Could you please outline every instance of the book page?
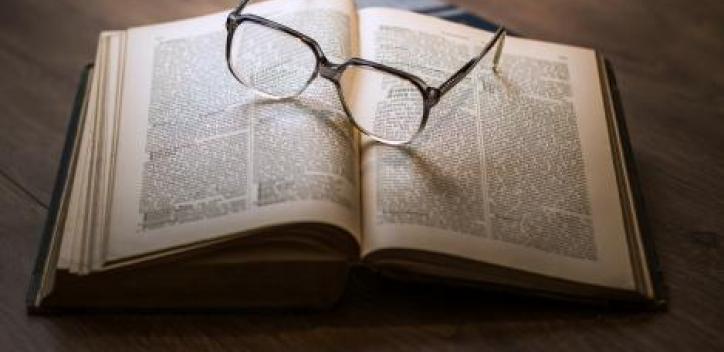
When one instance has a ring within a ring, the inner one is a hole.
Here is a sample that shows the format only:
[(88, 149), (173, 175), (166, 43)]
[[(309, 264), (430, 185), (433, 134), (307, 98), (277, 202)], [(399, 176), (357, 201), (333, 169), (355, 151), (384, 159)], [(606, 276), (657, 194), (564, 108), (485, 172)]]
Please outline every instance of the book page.
[(115, 140), (118, 95), (121, 69), (119, 65), (123, 62), (123, 48), (125, 31), (103, 31), (99, 37), (98, 52), (95, 59), (92, 79), (89, 92), (87, 108), (84, 110), (83, 123), (79, 128), (82, 132), (79, 142), (78, 162), (75, 166), (68, 213), (64, 227), (59, 267), (68, 268), (71, 272), (84, 273), (89, 272), (91, 263), (99, 262), (97, 255), (104, 252), (104, 240), (101, 235), (105, 227), (106, 213), (109, 207), (107, 196), (111, 193), (109, 189)]
[[(366, 141), (362, 145), (363, 255), (382, 249), (405, 248), (442, 253), (553, 277), (616, 288), (634, 289), (634, 283), (610, 146), (595, 55), (591, 50), (508, 37), (503, 50), (500, 74), (490, 70), (490, 53), (467, 78), (447, 94), (432, 111), (425, 129), (411, 145), (403, 147), (386, 146)], [(381, 9), (364, 9), (359, 12), (362, 57), (381, 62), (417, 75), (431, 85), (438, 86), (481, 50), (493, 34), (413, 13)]]
[[(228, 70), (225, 57), (227, 11), (213, 15), (166, 24), (130, 29), (128, 33), (116, 170), (106, 259), (113, 260), (216, 238), (266, 226), (305, 222), (321, 222), (338, 226), (359, 237), (359, 198), (357, 137), (343, 114), (334, 85), (318, 77), (297, 99), (273, 100), (258, 95), (235, 80)], [(245, 12), (258, 14), (296, 29), (317, 40), (329, 58), (337, 62), (357, 53), (357, 20), (353, 1), (299, 1), (269, 1), (247, 7)]]

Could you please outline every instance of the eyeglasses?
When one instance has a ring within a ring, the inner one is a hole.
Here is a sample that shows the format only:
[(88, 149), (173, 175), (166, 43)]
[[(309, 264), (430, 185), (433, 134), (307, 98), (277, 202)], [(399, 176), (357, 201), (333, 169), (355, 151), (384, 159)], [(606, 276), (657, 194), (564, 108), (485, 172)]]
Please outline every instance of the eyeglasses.
[(430, 85), (417, 76), (383, 64), (359, 58), (352, 58), (340, 64), (330, 62), (322, 51), (320, 45), (313, 39), (291, 28), (257, 15), (240, 13), (250, 0), (244, 0), (228, 17), (226, 22), (227, 32), (226, 57), (229, 70), (240, 83), (270, 98), (279, 99), (296, 97), (304, 91), (318, 75), (328, 79), (335, 85), (343, 108), (354, 125), (365, 134), (382, 143), (396, 145), (409, 143), (424, 129), (431, 110), (443, 96), (466, 77), (492, 48), (498, 44), (492, 60), (493, 71), (497, 72), (506, 32), (501, 26), (478, 55), (470, 60), (438, 87)]

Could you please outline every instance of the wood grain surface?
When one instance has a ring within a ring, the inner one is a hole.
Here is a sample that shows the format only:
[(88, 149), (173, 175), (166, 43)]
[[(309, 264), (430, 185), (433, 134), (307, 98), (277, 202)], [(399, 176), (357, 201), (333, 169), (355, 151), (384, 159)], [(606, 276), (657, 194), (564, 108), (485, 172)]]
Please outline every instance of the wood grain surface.
[(496, 1), (456, 0), (452, 2), (528, 37), (596, 48), (612, 61), (616, 72), (653, 234), (662, 261), (671, 299), (668, 312), (634, 312), (582, 306), (465, 290), (400, 284), (362, 275), (354, 279), (337, 308), (323, 312), (196, 314), (84, 314), (32, 318), (25, 313), (24, 296), (51, 192), (80, 68), (93, 58), (98, 32), (210, 13), (235, 5), (233, 1), (200, 0), (188, 1), (156, 0), (4, 0), (0, 12), (0, 350), (6, 351), (267, 350), (353, 351), (358, 350), (615, 350), (724, 350), (724, 341), (724, 123), (724, 3), (720, 0), (595, 0)]

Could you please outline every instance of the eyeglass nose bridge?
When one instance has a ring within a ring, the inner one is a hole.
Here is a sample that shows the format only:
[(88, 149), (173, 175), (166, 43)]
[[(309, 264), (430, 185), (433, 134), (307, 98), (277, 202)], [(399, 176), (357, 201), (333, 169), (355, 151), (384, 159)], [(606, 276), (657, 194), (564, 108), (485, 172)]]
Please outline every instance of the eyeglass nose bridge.
[(319, 75), (334, 82), (339, 82), (340, 77), (342, 72), (342, 64), (336, 64), (332, 63), (325, 59), (319, 61)]

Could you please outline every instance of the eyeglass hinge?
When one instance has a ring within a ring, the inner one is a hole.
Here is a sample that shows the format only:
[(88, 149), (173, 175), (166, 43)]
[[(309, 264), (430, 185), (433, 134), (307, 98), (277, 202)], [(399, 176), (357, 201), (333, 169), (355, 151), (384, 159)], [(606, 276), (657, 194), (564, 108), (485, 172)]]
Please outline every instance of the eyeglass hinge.
[(232, 13), (228, 15), (226, 23), (226, 27), (227, 31), (230, 31), (234, 29), (238, 24), (239, 19), (241, 17), (233, 13)]
[(432, 106), (436, 105), (439, 101), (441, 97), (441, 91), (439, 88), (433, 87), (428, 87), (426, 92), (428, 97), (429, 100), (430, 98), (431, 106)]

